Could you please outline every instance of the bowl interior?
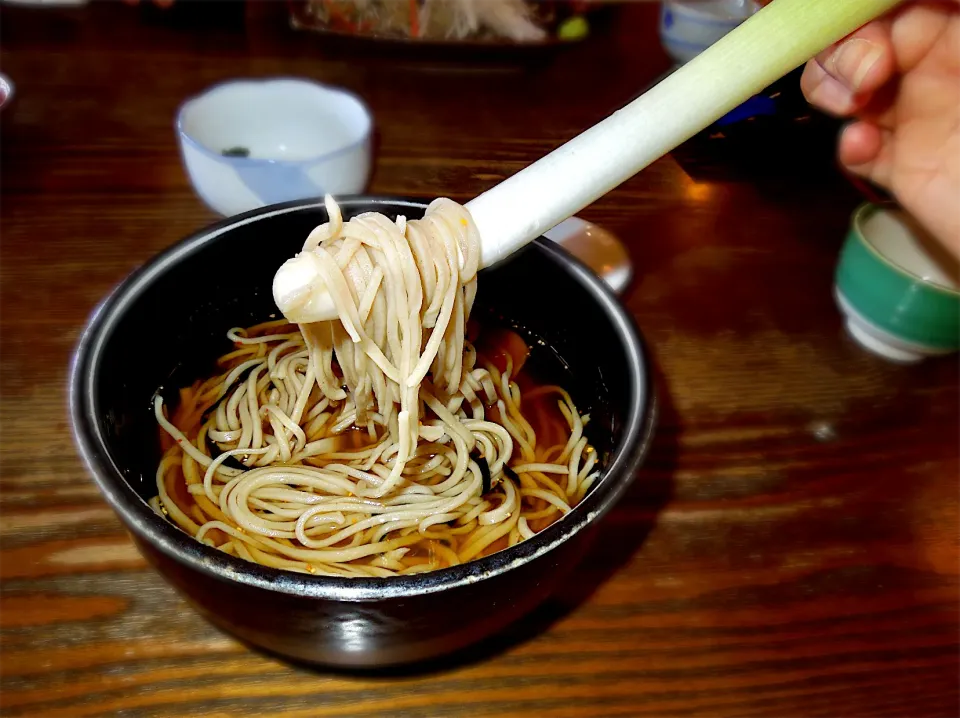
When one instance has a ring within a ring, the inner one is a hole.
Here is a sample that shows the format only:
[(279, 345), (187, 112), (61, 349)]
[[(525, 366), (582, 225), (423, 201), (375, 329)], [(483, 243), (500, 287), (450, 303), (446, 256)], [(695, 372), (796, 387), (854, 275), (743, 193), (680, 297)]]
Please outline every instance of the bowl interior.
[(954, 293), (960, 292), (960, 267), (954, 258), (912, 218), (899, 208), (867, 206), (857, 213), (855, 224), (863, 239), (876, 253), (895, 269), (911, 277)]
[[(276, 268), (299, 249), (308, 233), (327, 218), (321, 203), (291, 203), (223, 223), (171, 249), (128, 280), (101, 310), (80, 352), (72, 400), (81, 443), (109, 499), (124, 512), (138, 514), (131, 522), (152, 526), (146, 533), (170, 529), (142, 503), (156, 494), (155, 475), (160, 453), (159, 433), (152, 411), (152, 398), (159, 387), (165, 397), (176, 397), (176, 389), (208, 374), (213, 359), (231, 349), (225, 334), (231, 327), (252, 325), (278, 315), (272, 299), (272, 278)], [(592, 417), (586, 432), (608, 469), (613, 462), (630, 468), (612, 479), (608, 471), (579, 508), (611, 490), (612, 482), (629, 483), (639, 458), (636, 447), (642, 444), (643, 415), (649, 406), (640, 345), (603, 284), (551, 242), (542, 239), (503, 264), (481, 272), (474, 315), (484, 323), (517, 327), (533, 341), (532, 356), (545, 380), (560, 382), (571, 394), (579, 409)], [(345, 219), (366, 210), (417, 218), (425, 211), (422, 203), (362, 198), (340, 202)], [(223, 556), (178, 532), (178, 550)]]
[(281, 79), (260, 82), (250, 81), (231, 82), (214, 88), (186, 103), (181, 112), (179, 124), (181, 132), (213, 153), (244, 152), (248, 158), (290, 161), (301, 161), (320, 158), (342, 150), (363, 141), (370, 133), (371, 119), (363, 103), (347, 92), (307, 81)]

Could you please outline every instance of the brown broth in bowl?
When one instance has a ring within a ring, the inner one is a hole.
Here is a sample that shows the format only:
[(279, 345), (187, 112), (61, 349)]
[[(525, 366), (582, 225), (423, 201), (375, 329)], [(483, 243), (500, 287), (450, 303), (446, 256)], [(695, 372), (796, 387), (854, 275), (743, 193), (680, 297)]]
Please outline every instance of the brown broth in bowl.
[[(490, 483), (489, 470), (484, 459), (476, 459), (485, 477), (482, 499), (494, 509), (504, 498), (499, 484), (509, 480), (520, 495), (519, 512), (529, 532), (537, 533), (558, 520), (585, 496), (593, 482), (592, 478), (582, 491), (568, 492), (568, 475), (557, 473), (557, 468), (570, 462), (566, 454), (573, 430), (570, 417), (561, 408), (562, 390), (542, 377), (563, 375), (565, 367), (550, 366), (551, 354), (536, 350), (546, 344), (534, 338), (526, 339), (516, 330), (470, 321), (465, 334), (477, 351), (477, 366), (487, 366), (495, 377), (509, 371), (509, 384), (519, 392), (519, 407), (534, 436), (534, 461), (521, 457), (518, 444), (497, 483)], [(401, 535), (403, 554), (395, 563), (408, 571), (433, 570), (462, 562), (465, 548), (470, 561), (502, 550), (522, 539), (516, 528), (494, 539), (475, 552), (470, 551), (471, 542), (485, 528), (474, 520), (436, 524), (416, 535)], [(194, 486), (203, 477), (203, 468), (189, 467), (190, 461), (186, 456), (179, 467), (175, 461), (162, 464), (158, 479), (167, 496), (188, 520), (181, 519), (158, 499), (153, 506), (183, 529), (196, 535), (195, 527), (225, 518), (222, 512)], [(228, 447), (198, 439), (214, 408), (233, 391), (206, 378), (180, 389), (176, 402), (163, 408), (168, 419), (187, 439), (212, 460)], [(384, 434), (371, 435), (366, 427), (349, 426), (334, 433), (324, 432), (308, 435), (310, 441), (326, 440), (330, 448), (323, 454), (306, 458), (299, 465), (319, 468), (341, 461), (343, 455), (372, 449)], [(234, 342), (233, 349), (219, 358), (210, 376), (223, 376), (252, 357), (251, 345)], [(273, 320), (247, 329), (245, 338), (297, 334), (297, 326)], [(234, 543), (226, 531), (212, 527), (204, 532), (205, 541), (223, 550)], [(423, 465), (433, 460), (439, 448), (421, 440), (411, 461)], [(160, 441), (165, 457), (179, 452), (178, 441), (160, 427)], [(505, 422), (497, 401), (485, 405), (485, 418), (503, 426)], [(595, 450), (587, 443), (579, 457), (591, 467), (601, 468)], [(224, 465), (246, 470), (249, 457), (241, 454), (224, 461)], [(358, 543), (356, 535), (332, 545), (333, 549), (348, 548)], [(292, 548), (303, 547), (296, 539), (279, 537), (275, 540)], [(422, 421), (439, 418), (429, 407), (423, 406)], [(269, 432), (272, 425), (261, 415), (260, 431)], [(282, 566), (314, 572), (309, 561), (300, 566)], [(442, 483), (443, 475), (428, 479), (425, 485)], [(320, 392), (315, 385), (308, 406), (316, 401)], [(365, 531), (366, 540), (373, 540), (373, 529)], [(542, 466), (553, 467), (548, 470), (536, 470)], [(243, 383), (242, 375), (233, 384)]]

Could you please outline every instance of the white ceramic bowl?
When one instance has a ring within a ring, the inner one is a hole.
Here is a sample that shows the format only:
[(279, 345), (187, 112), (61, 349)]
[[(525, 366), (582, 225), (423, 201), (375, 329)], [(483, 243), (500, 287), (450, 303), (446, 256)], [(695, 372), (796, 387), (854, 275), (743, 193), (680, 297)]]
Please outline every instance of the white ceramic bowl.
[(176, 122), (184, 165), (195, 191), (213, 211), (228, 216), (278, 202), (315, 197), (360, 193), (366, 188), (371, 166), (372, 115), (362, 101), (347, 91), (311, 81), (289, 78), (261, 80), (237, 80), (218, 85), (182, 104)]
[(664, 0), (661, 7), (660, 24), (660, 38), (665, 50), (678, 64), (687, 62), (735, 28), (759, 9), (759, 5), (751, 0)]

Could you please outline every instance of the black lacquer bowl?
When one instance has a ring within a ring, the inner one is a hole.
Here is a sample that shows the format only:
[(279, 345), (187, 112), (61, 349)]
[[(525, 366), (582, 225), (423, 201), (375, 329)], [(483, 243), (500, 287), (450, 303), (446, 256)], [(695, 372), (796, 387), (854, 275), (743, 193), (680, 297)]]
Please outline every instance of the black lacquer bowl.
[[(213, 359), (228, 350), (227, 329), (254, 324), (276, 313), (271, 294), (272, 276), (283, 261), (297, 252), (310, 230), (327, 219), (321, 202), (300, 201), (268, 207), (230, 218), (175, 245), (129, 277), (100, 307), (86, 328), (75, 357), (70, 390), (70, 406), (77, 444), (102, 492), (131, 532), (145, 557), (214, 624), (256, 646), (296, 660), (346, 668), (369, 668), (421, 661), (461, 649), (499, 631), (541, 602), (575, 567), (587, 547), (593, 524), (627, 490), (645, 454), (654, 422), (654, 402), (644, 347), (630, 317), (598, 278), (555, 245), (542, 239), (499, 266), (481, 272), (475, 317), (510, 324), (542, 340), (539, 351), (550, 353), (579, 409), (591, 411), (588, 437), (604, 458), (604, 477), (571, 513), (531, 539), (480, 560), (431, 573), (390, 578), (338, 578), (300, 574), (258, 566), (207, 547), (155, 514), (145, 501), (156, 494), (155, 475), (161, 447), (150, 400), (160, 386), (171, 392), (206, 373)], [(365, 211), (420, 217), (426, 205), (415, 201), (351, 197), (340, 202), (345, 219)]]

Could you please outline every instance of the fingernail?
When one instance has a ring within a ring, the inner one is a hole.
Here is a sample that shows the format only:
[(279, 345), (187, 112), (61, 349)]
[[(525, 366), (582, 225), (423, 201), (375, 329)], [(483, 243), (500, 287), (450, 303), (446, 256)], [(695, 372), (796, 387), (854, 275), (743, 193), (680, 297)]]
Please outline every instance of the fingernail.
[(852, 91), (857, 92), (868, 74), (880, 59), (883, 52), (882, 48), (867, 40), (860, 38), (856, 38), (846, 41), (834, 56), (832, 66), (834, 76), (849, 87)]

